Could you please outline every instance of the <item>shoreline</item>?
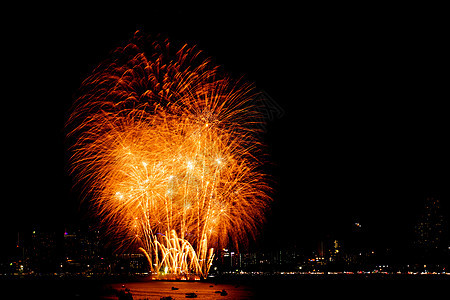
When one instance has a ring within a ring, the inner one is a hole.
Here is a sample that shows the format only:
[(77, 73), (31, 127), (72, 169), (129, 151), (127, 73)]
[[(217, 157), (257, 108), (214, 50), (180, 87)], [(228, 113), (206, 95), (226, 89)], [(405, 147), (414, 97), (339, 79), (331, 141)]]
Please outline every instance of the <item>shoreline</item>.
[(167, 279), (155, 278), (150, 275), (146, 276), (120, 275), (93, 276), (71, 275), (62, 276), (54, 275), (30, 276), (10, 276), (0, 275), (0, 282), (14, 281), (18, 282), (23, 281), (49, 281), (62, 282), (66, 281), (107, 282), (115, 283), (126, 282), (199, 282), (214, 283), (218, 282), (259, 281), (263, 280), (272, 281), (321, 280), (335, 279), (342, 280), (434, 280), (450, 280), (450, 273), (431, 273), (421, 274), (393, 273), (310, 273), (294, 274), (288, 273), (284, 274), (268, 273), (260, 274), (226, 274), (216, 275), (203, 279), (187, 280), (189, 279)]

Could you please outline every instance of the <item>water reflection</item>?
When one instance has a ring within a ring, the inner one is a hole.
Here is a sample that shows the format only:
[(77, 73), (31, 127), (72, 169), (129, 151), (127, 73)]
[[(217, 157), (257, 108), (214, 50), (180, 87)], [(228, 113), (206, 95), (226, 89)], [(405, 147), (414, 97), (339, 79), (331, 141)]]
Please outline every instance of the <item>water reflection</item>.
[(177, 299), (181, 299), (193, 297), (197, 299), (253, 299), (254, 295), (252, 289), (245, 285), (233, 284), (217, 284), (205, 282), (163, 281), (146, 281), (142, 282), (135, 282), (110, 284), (110, 287), (116, 292), (102, 298), (104, 299), (118, 299), (118, 293), (122, 292), (123, 293), (130, 292), (134, 300), (143, 299), (159, 299), (163, 297), (171, 297)]

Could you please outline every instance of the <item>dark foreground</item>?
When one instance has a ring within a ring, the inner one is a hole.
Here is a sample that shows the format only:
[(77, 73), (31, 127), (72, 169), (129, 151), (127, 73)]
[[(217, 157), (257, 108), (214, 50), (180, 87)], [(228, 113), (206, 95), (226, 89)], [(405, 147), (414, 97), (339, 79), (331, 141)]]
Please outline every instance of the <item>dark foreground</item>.
[[(354, 275), (303, 275), (305, 276), (270, 278), (261, 277), (255, 278), (231, 278), (201, 282), (146, 281), (147, 280), (127, 281), (88, 279), (0, 279), (1, 298), (10, 299), (79, 299), (117, 299), (121, 289), (128, 288), (135, 299), (157, 299), (170, 296), (176, 299), (185, 299), (186, 293), (194, 292), (198, 295), (197, 299), (295, 299), (315, 297), (323, 298), (336, 297), (343, 297), (353, 299), (365, 297), (400, 297), (404, 299), (415, 297), (422, 295), (430, 299), (435, 299), (448, 296), (448, 291), (450, 276), (446, 275), (434, 276), (415, 276), (393, 275), (378, 276)], [(225, 290), (227, 295), (222, 295), (217, 292)]]

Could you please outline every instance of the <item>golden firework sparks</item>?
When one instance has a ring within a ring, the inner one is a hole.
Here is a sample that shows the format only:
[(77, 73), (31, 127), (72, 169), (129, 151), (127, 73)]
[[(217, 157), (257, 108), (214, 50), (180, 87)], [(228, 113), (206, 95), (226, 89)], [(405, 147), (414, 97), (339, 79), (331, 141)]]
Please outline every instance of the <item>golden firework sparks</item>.
[(201, 59), (200, 51), (184, 46), (174, 54), (167, 40), (150, 43), (145, 35), (137, 32), (129, 44), (114, 51), (111, 58), (100, 64), (82, 84), (81, 95), (76, 101), (67, 125), (71, 128), (69, 135), (75, 138), (71, 160), (72, 171), (92, 200), (97, 213), (108, 227), (110, 235), (120, 239), (123, 246), (133, 245), (145, 253), (152, 271), (168, 273), (180, 276), (191, 274), (207, 276), (216, 249), (230, 243), (238, 247), (254, 236), (264, 219), (264, 213), (270, 201), (268, 177), (261, 169), (264, 159), (258, 133), (259, 111), (253, 100), (254, 93), (251, 85), (231, 78), (222, 72), (207, 59)]

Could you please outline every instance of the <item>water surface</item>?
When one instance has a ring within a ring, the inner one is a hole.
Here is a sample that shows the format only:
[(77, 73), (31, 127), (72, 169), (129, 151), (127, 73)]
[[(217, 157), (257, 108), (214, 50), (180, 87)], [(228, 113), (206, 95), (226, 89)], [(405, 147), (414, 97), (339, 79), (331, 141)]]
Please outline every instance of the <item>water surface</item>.
[[(144, 281), (140, 282), (135, 282), (110, 284), (110, 287), (118, 291), (128, 289), (132, 295), (134, 300), (145, 299), (158, 299), (170, 296), (176, 299), (185, 299), (187, 293), (195, 293), (198, 299), (254, 299), (254, 294), (252, 289), (248, 286), (237, 284), (217, 284), (205, 282), (168, 281)], [(117, 299), (118, 297), (114, 295), (108, 295), (102, 299)], [(223, 291), (224, 289), (227, 295), (221, 295), (219, 292)], [(176, 288), (175, 290), (171, 288)]]

